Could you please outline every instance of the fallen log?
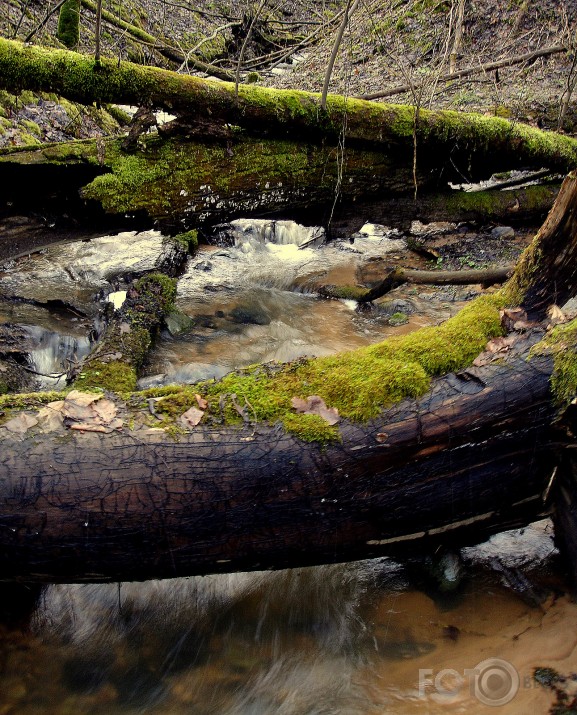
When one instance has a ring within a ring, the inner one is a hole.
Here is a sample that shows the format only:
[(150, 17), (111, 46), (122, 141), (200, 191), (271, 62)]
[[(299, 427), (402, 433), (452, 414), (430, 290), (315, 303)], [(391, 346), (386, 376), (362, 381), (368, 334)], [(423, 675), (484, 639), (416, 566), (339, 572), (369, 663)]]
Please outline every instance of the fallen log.
[(24, 89), (54, 92), (73, 101), (90, 104), (94, 102), (148, 105), (191, 119), (196, 117), (221, 127), (226, 124), (240, 126), (253, 133), (321, 141), (337, 144), (343, 137), (349, 147), (356, 143), (382, 151), (413, 155), (413, 132), (415, 128), (418, 145), (427, 149), (418, 155), (422, 172), (435, 171), (435, 180), (445, 186), (447, 181), (461, 182), (465, 176), (472, 180), (486, 178), (495, 172), (522, 166), (545, 167), (565, 173), (577, 163), (577, 141), (568, 137), (540, 131), (531, 127), (502, 119), (448, 111), (420, 111), (416, 129), (414, 107), (381, 104), (331, 95), (327, 97), (326, 109), (321, 109), (319, 94), (241, 85), (236, 93), (234, 83), (214, 82), (155, 68), (102, 59), (96, 66), (93, 58), (62, 50), (51, 50), (0, 39), (0, 87), (16, 93)]
[(506, 365), (489, 365), (439, 379), (424, 398), (402, 402), (363, 426), (348, 422), (341, 427), (342, 443), (308, 445), (278, 427), (247, 424), (244, 428), (194, 429), (174, 441), (162, 429), (127, 429), (109, 434), (70, 432), (64, 426), (43, 434), (42, 423), (19, 434), (9, 423), (0, 429), (0, 579), (45, 582), (137, 580), (225, 571), (276, 568), (339, 561), (401, 552), (408, 547), (480, 540), (500, 529), (521, 525), (546, 513), (541, 497), (551, 473), (548, 427), (554, 414), (549, 392), (550, 357), (525, 362), (526, 350), (534, 340), (526, 339)]
[[(568, 48), (563, 45), (556, 45), (548, 47), (540, 48), (536, 50), (516, 56), (505, 58), (497, 61), (453, 71), (441, 76), (437, 79), (437, 83), (442, 83), (462, 79), (469, 76), (482, 73), (486, 74), (498, 69), (524, 63), (532, 62), (538, 58), (566, 52)], [(413, 83), (376, 91), (358, 96), (359, 99), (370, 100), (389, 97), (399, 94), (410, 92), (418, 92), (424, 85), (424, 83)]]
[(360, 303), (367, 303), (376, 300), (402, 284), (409, 283), (424, 285), (465, 285), (480, 284), (488, 286), (503, 283), (512, 275), (514, 268), (512, 266), (503, 268), (476, 269), (449, 271), (445, 270), (433, 271), (420, 270), (397, 267), (389, 270), (384, 279), (380, 281), (372, 288), (364, 288), (356, 286), (323, 286), (319, 289), (319, 293), (324, 296), (334, 298), (348, 298), (353, 299)]
[[(277, 568), (392, 553), (424, 541), (457, 543), (538, 518), (547, 508), (542, 498), (556, 465), (550, 447), (560, 440), (549, 429), (563, 402), (577, 391), (574, 366), (575, 326), (571, 322), (552, 343), (558, 348), (534, 350), (543, 333), (514, 334), (490, 349), (475, 367), (465, 368), (490, 337), (501, 333), (498, 306), (523, 299), (537, 316), (562, 288), (561, 296), (571, 289), (564, 281), (544, 283), (541, 278), (556, 264), (548, 249), (568, 248), (577, 238), (565, 213), (577, 206), (577, 176), (568, 176), (551, 214), (501, 294), (478, 301), (442, 325), (346, 354), (276, 367), (257, 366), (217, 382), (123, 396), (97, 410), (90, 406), (99, 396), (82, 397), (67, 408), (60, 395), (10, 396), (0, 402), (5, 422), (0, 429), (0, 575), (1, 579), (43, 582), (129, 580), (243, 569)], [(341, 423), (330, 427), (319, 414), (294, 415), (292, 395), (304, 397), (313, 390), (341, 411)], [(39, 400), (50, 404), (38, 412)]]

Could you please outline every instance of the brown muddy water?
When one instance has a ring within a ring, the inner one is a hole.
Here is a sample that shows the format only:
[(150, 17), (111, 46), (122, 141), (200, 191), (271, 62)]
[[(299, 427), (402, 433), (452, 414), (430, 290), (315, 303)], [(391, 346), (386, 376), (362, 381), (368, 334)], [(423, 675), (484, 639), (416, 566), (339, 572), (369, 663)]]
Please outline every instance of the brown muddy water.
[(422, 578), (422, 568), (385, 559), (275, 572), (244, 573), (127, 584), (50, 586), (43, 592), (29, 619), (0, 623), (0, 713), (44, 713), (246, 715), (358, 715), (464, 713), (546, 714), (553, 698), (532, 680), (533, 668), (549, 666), (567, 674), (577, 667), (577, 606), (568, 595), (547, 521), (523, 530), (499, 535), (486, 545), (463, 551), (463, 580), (455, 591), (444, 593)]

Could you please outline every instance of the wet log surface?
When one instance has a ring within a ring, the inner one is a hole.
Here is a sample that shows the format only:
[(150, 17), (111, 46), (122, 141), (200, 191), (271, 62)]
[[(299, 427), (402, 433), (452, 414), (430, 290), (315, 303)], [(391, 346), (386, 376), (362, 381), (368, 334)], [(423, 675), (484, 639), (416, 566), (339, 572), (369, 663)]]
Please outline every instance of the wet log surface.
[(502, 364), (492, 364), (439, 378), (425, 397), (400, 403), (367, 425), (344, 424), (342, 444), (323, 448), (302, 442), (274, 427), (224, 428), (218, 432), (197, 428), (176, 442), (159, 430), (122, 431), (109, 434), (66, 433), (14, 436), (1, 428), (0, 487), (0, 579), (53, 582), (134, 580), (227, 571), (278, 568), (341, 561), (399, 552), (412, 544), (476, 541), (504, 528), (526, 524), (544, 512), (541, 495), (551, 474), (551, 456), (547, 450), (553, 409), (549, 393), (550, 358), (524, 359), (534, 336), (519, 342), (515, 354)]

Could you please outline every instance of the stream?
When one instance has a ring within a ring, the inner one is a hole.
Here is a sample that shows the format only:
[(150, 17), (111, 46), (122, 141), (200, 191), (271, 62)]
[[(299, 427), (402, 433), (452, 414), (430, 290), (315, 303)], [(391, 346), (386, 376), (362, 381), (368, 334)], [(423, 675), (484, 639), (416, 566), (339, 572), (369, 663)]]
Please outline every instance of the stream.
[[(404, 562), (382, 559), (273, 572), (241, 573), (139, 583), (49, 586), (27, 599), (0, 599), (0, 715), (55, 713), (242, 715), (358, 715), (464, 713), (544, 714), (552, 706), (553, 694), (533, 681), (533, 669), (546, 666), (567, 674), (577, 670), (577, 606), (571, 598), (549, 520), (497, 535), (485, 544), (439, 555), (420, 554)], [(144, 387), (216, 377), (250, 363), (325, 354), (370, 343), (450, 317), (478, 288), (402, 287), (379, 300), (373, 309), (359, 312), (355, 301), (318, 299), (319, 286), (360, 284), (378, 280), (387, 264), (423, 266), (423, 259), (409, 254), (399, 233), (369, 223), (348, 240), (325, 244), (322, 231), (287, 222), (241, 221), (215, 228), (210, 241), (191, 257), (178, 282), (177, 308), (149, 357), (139, 384)], [(131, 275), (158, 269), (166, 257), (166, 246), (157, 231), (123, 234), (122, 250), (117, 236), (54, 246), (6, 264), (0, 274), (5, 300), (0, 302), (0, 323), (22, 327), (30, 367), (44, 389), (60, 386), (67, 362), (80, 360), (89, 352), (91, 334), (108, 299), (119, 305), (125, 285), (121, 267), (129, 261)]]

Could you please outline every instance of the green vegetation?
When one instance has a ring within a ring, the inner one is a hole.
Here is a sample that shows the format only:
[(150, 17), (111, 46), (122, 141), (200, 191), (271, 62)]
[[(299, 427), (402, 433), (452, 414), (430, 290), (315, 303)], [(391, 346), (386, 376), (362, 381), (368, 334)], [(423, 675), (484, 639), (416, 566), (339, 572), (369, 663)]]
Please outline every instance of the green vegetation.
[(577, 394), (577, 318), (565, 324), (557, 326), (539, 343), (531, 350), (531, 355), (546, 354), (552, 354), (554, 369), (550, 380), (552, 392), (556, 401), (560, 405), (566, 406)]
[(425, 393), (429, 387), (431, 377), (464, 367), (476, 357), (490, 338), (502, 334), (499, 311), (505, 302), (500, 294), (478, 298), (441, 326), (422, 329), (408, 335), (393, 338), (376, 345), (321, 358), (301, 360), (284, 365), (257, 365), (233, 372), (218, 381), (211, 381), (184, 388), (163, 388), (146, 391), (142, 397), (163, 396), (156, 409), (171, 422), (196, 403), (196, 393), (208, 400), (208, 416), (227, 423), (238, 424), (244, 421), (238, 410), (245, 411), (245, 418), (252, 422), (280, 421), (287, 430), (303, 439), (322, 442), (339, 439), (338, 429), (315, 415), (295, 413), (291, 405), (291, 398), (320, 395), (328, 407), (337, 408), (341, 417), (362, 422), (378, 416), (381, 410), (406, 397), (415, 397)]
[(197, 230), (193, 229), (186, 232), (171, 237), (170, 240), (180, 247), (185, 252), (194, 255), (198, 247), (198, 234)]
[(86, 368), (78, 377), (75, 386), (78, 389), (89, 391), (100, 389), (106, 390), (120, 394), (130, 392), (136, 390), (137, 378), (137, 372), (132, 366), (119, 360), (108, 362), (97, 360), (87, 364)]
[(166, 314), (173, 310), (176, 293), (176, 280), (159, 273), (153, 273), (140, 278), (130, 287), (125, 303), (121, 309), (119, 319), (114, 319), (91, 357), (86, 363), (76, 382), (76, 386), (81, 389), (91, 389), (98, 388), (119, 393), (131, 392), (136, 389), (137, 373), (143, 362), (152, 343), (154, 333)]
[(80, 34), (80, 0), (67, 0), (60, 9), (57, 32), (57, 37), (68, 49), (75, 49), (78, 45)]

